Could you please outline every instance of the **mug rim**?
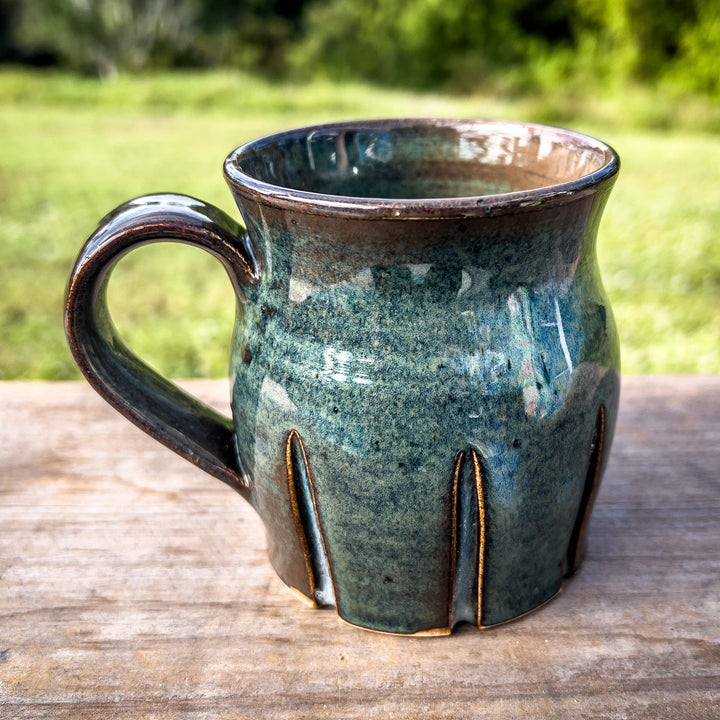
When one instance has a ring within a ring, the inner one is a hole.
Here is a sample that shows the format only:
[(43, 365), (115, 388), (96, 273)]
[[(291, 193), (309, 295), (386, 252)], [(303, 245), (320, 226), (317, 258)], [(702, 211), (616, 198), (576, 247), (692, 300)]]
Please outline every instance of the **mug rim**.
[[(556, 126), (526, 122), (489, 119), (421, 118), (383, 118), (365, 120), (343, 121), (304, 126), (268, 134), (242, 144), (229, 153), (223, 165), (226, 180), (233, 191), (242, 197), (260, 204), (309, 214), (370, 219), (437, 219), (496, 215), (533, 209), (551, 204), (563, 204), (593, 192), (605, 181), (614, 179), (620, 168), (619, 156), (611, 146), (589, 135)], [(271, 143), (290, 138), (307, 137), (312, 133), (351, 130), (393, 129), (416, 126), (435, 128), (469, 126), (485, 129), (487, 135), (545, 135), (562, 142), (572, 142), (575, 146), (600, 153), (605, 160), (598, 169), (570, 180), (529, 189), (486, 195), (425, 198), (393, 198), (334, 195), (276, 185), (259, 179), (242, 171), (239, 165), (242, 156)]]

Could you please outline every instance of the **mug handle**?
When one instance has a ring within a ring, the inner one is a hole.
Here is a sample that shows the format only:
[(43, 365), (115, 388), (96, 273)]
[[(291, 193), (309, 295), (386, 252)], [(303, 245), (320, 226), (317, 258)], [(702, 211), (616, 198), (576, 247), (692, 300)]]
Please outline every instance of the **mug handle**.
[(107, 302), (107, 286), (112, 269), (122, 256), (141, 245), (166, 240), (179, 242), (203, 248), (221, 261), (227, 271), (240, 303), (248, 303), (243, 289), (257, 284), (260, 279), (260, 263), (256, 252), (244, 228), (216, 207), (191, 197), (173, 194), (157, 194), (138, 198), (121, 205), (104, 218), (81, 250), (68, 283), (65, 306), (65, 329), (70, 348), (78, 367), (97, 392), (122, 414), (148, 434), (197, 466), (226, 483), (249, 499), (250, 480), (237, 451), (232, 420), (215, 411), (151, 369), (123, 344), (111, 319)]

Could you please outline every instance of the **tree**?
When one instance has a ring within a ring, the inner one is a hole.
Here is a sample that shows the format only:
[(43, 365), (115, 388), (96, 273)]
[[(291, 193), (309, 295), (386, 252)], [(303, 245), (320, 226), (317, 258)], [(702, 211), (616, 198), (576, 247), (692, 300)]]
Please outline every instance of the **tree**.
[(120, 70), (139, 70), (151, 64), (166, 64), (191, 44), (197, 29), (198, 8), (196, 0), (24, 0), (21, 6), (17, 34), (20, 41), (26, 48), (40, 48), (54, 51), (62, 62), (73, 68), (105, 77), (114, 75)]

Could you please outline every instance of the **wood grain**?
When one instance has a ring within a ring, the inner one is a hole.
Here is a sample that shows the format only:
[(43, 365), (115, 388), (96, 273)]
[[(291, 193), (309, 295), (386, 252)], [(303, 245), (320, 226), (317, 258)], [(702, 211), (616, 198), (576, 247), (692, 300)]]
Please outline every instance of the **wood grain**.
[[(202, 718), (535, 718), (718, 719), (720, 709), (720, 377), (626, 377), (614, 450), (588, 530), (589, 550), (585, 563), (556, 600), (523, 620), (482, 632), (467, 627), (446, 638), (405, 638), (375, 634), (342, 624), (331, 612), (306, 608), (276, 579), (267, 561), (261, 522), (239, 496), (149, 439), (112, 411), (85, 384), (0, 383), (0, 718), (142, 718), (196, 720)], [(226, 382), (198, 381), (185, 384), (196, 394), (223, 407), (228, 390)]]

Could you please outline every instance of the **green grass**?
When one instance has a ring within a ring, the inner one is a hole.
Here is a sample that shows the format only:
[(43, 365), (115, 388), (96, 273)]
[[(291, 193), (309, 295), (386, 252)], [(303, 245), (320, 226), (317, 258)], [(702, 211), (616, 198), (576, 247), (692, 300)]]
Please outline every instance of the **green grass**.
[[(8, 70), (0, 72), (0, 331), (0, 378), (78, 378), (62, 334), (62, 302), (66, 280), (79, 246), (106, 212), (129, 197), (166, 189), (196, 195), (237, 215), (220, 170), (226, 152), (247, 139), (279, 129), (342, 118), (404, 116), (498, 117), (554, 122), (597, 135), (617, 148), (624, 164), (600, 230), (600, 262), (622, 337), (624, 370), (629, 373), (720, 372), (720, 185), (720, 135), (708, 131), (720, 128), (719, 116), (713, 107), (693, 98), (673, 109), (673, 99), (658, 98), (654, 106), (646, 92), (583, 102), (558, 97), (510, 99), (478, 97), (460, 98), (382, 90), (362, 85), (315, 82), (306, 86), (275, 84), (229, 72), (169, 74), (102, 82), (59, 74), (42, 74)], [(120, 263), (111, 283), (111, 306), (117, 323), (133, 349), (163, 372), (174, 377), (223, 376), (234, 309), (231, 287), (220, 265), (200, 250), (164, 243), (134, 252)]]

